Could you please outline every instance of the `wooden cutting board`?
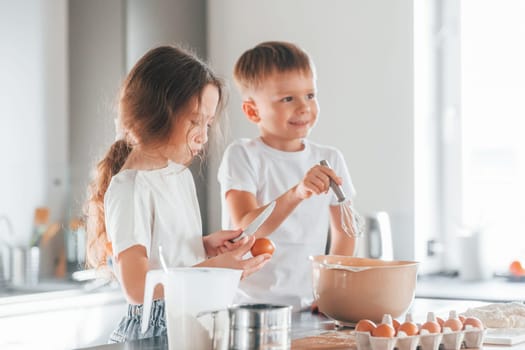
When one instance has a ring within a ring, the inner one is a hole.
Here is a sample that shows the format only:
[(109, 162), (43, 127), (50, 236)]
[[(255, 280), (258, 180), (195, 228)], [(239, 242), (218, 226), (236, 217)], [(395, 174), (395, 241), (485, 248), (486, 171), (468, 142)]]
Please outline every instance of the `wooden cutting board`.
[(324, 332), (318, 335), (305, 337), (293, 340), (291, 346), (291, 350), (357, 350), (356, 340), (352, 330), (344, 330), (334, 331), (336, 330)]

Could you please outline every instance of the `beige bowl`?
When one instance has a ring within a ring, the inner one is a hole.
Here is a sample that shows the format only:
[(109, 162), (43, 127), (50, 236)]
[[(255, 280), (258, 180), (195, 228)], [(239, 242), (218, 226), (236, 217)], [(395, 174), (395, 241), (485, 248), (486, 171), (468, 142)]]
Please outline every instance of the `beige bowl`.
[(399, 317), (407, 311), (414, 297), (416, 285), (418, 262), (410, 261), (386, 261), (382, 260), (332, 255), (310, 256), (313, 266), (313, 286), (314, 296), (317, 301), (320, 311), (334, 320), (345, 323), (355, 323), (362, 319), (368, 319), (380, 323), (384, 314), (390, 314), (394, 318)]

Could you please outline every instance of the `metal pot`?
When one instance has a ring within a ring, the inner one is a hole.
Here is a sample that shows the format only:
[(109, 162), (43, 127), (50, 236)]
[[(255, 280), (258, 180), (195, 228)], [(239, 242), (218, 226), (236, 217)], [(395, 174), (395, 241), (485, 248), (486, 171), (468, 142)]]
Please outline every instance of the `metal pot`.
[(369, 258), (391, 260), (393, 259), (393, 252), (391, 228), (390, 220), (388, 213), (382, 211), (367, 215), (365, 218), (366, 222), (366, 231), (364, 237), (358, 241), (356, 256), (365, 258)]
[(214, 323), (213, 330), (212, 349), (247, 350), (279, 350), (290, 349), (291, 345), (291, 314), (292, 306), (286, 305), (260, 304), (241, 304), (231, 306), (226, 309), (202, 312), (197, 315), (197, 319), (207, 315), (211, 315)]
[(289, 349), (291, 345), (291, 306), (264, 304), (241, 304), (228, 308), (229, 318), (229, 349)]

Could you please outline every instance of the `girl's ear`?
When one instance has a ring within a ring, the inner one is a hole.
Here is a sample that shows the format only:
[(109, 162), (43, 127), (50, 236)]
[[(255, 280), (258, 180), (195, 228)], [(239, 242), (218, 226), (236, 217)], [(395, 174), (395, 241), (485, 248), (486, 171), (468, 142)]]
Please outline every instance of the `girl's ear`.
[(254, 101), (252, 100), (246, 100), (248, 101), (243, 101), (242, 105), (242, 109), (247, 118), (251, 121), (257, 124), (260, 120), (260, 116), (259, 118), (258, 113), (257, 107)]

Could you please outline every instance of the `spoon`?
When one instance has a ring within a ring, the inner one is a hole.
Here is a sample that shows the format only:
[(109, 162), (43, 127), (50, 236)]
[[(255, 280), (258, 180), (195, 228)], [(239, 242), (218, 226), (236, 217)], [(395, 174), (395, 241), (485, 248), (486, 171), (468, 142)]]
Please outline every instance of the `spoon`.
[(162, 247), (160, 244), (158, 248), (159, 249), (159, 253), (160, 261), (162, 267), (165, 272), (168, 272), (168, 268), (166, 262), (164, 258)]

